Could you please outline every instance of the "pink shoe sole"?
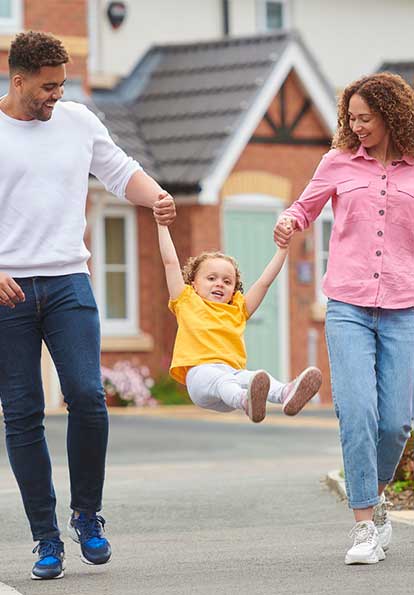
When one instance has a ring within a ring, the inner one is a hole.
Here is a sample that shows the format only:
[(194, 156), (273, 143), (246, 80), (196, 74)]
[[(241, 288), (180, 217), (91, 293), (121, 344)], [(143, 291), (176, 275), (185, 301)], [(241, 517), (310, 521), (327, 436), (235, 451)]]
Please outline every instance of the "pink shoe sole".
[(250, 419), (255, 423), (259, 423), (265, 418), (266, 412), (266, 407), (267, 399), (270, 387), (270, 379), (268, 375), (265, 371), (259, 371), (251, 378), (247, 393), (247, 412)]
[(320, 370), (315, 367), (309, 367), (302, 372), (293, 382), (293, 385), (286, 399), (283, 404), (283, 411), (286, 415), (293, 416), (300, 412), (301, 410), (312, 397), (316, 394), (320, 387), (322, 382), (322, 375)]

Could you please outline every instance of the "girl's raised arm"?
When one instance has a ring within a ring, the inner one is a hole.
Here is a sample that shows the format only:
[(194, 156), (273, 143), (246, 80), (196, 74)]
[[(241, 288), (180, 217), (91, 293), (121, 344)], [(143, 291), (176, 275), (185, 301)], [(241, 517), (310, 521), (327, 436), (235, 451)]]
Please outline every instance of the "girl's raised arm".
[(175, 247), (172, 240), (168, 226), (157, 224), (159, 243), (160, 253), (164, 266), (166, 279), (170, 297), (172, 299), (177, 299), (183, 290), (185, 285)]
[(247, 310), (250, 316), (255, 312), (263, 300), (270, 286), (280, 271), (286, 258), (288, 250), (279, 248), (276, 253), (270, 261), (257, 281), (250, 287), (245, 296), (245, 301)]

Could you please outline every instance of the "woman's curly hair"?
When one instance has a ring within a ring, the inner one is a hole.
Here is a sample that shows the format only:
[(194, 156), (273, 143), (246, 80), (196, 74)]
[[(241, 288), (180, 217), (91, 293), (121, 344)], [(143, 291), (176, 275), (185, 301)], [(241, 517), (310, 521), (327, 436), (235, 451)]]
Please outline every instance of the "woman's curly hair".
[(358, 137), (350, 128), (348, 111), (351, 97), (356, 94), (363, 98), (371, 109), (381, 115), (390, 134), (391, 140), (395, 148), (403, 155), (414, 156), (414, 91), (402, 77), (388, 72), (383, 72), (363, 77), (347, 86), (340, 96), (338, 104), (338, 126), (332, 142), (332, 147), (353, 152), (357, 150), (360, 144)]
[(28, 31), (17, 35), (11, 44), (8, 59), (10, 73), (14, 73), (21, 70), (33, 74), (37, 73), (43, 66), (59, 66), (68, 62), (69, 58), (68, 54), (61, 41), (50, 34), (33, 31)]
[(203, 262), (209, 259), (220, 258), (229, 262), (233, 265), (235, 271), (236, 279), (235, 288), (233, 294), (237, 291), (243, 292), (243, 286), (241, 280), (241, 273), (237, 261), (231, 256), (218, 252), (204, 252), (195, 257), (189, 257), (182, 270), (184, 281), (186, 284), (191, 285), (194, 281), (197, 272)]

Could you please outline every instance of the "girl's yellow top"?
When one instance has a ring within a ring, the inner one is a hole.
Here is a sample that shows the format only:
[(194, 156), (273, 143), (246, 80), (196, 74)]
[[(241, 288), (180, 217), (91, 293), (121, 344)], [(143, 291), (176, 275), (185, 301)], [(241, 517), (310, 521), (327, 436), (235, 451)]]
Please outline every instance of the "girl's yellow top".
[(248, 317), (244, 296), (238, 290), (234, 295), (230, 304), (209, 301), (201, 298), (190, 285), (186, 285), (179, 297), (174, 300), (170, 300), (168, 306), (177, 318), (178, 327), (170, 370), (171, 376), (179, 382), (185, 384), (186, 374), (191, 367), (209, 363), (223, 363), (238, 369), (246, 368), (246, 353), (243, 335)]

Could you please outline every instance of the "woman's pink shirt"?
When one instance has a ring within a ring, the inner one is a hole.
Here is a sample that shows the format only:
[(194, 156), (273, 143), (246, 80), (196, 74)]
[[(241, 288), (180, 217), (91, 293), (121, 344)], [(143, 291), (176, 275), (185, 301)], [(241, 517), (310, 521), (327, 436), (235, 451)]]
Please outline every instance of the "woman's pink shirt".
[(323, 291), (328, 297), (355, 305), (396, 309), (414, 306), (414, 158), (404, 156), (401, 160), (395, 161), (385, 167), (375, 159), (369, 156), (361, 145), (355, 154), (336, 149), (330, 150), (323, 158), (310, 182), (298, 200), (283, 213), (295, 217), (301, 230), (305, 229), (317, 218), (327, 201), (331, 198), (334, 217), (334, 223), (330, 241), (328, 267), (323, 283)]

